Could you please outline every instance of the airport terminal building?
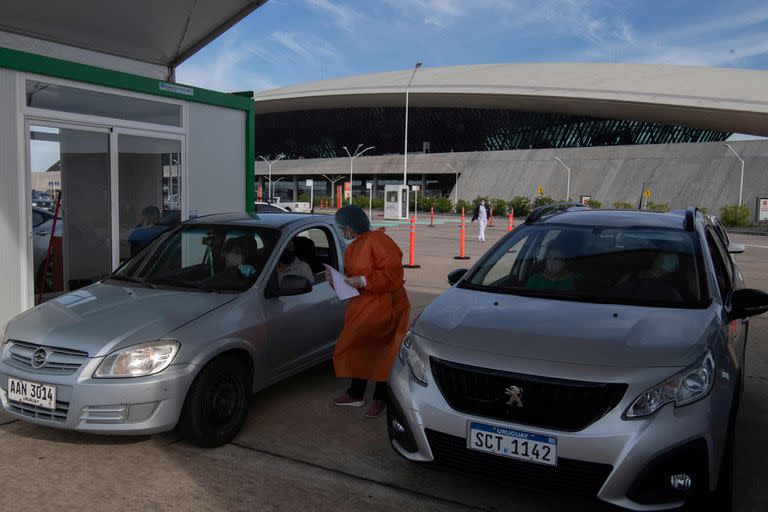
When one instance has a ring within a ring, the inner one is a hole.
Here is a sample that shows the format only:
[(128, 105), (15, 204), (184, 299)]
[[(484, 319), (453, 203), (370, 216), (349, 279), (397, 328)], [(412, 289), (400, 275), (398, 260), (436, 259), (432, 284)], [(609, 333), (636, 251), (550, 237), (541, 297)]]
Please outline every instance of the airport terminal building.
[[(555, 156), (572, 168), (571, 198), (587, 194), (609, 205), (614, 201), (637, 201), (644, 184), (653, 189), (654, 200), (676, 207), (691, 203), (712, 208), (738, 201), (739, 161), (723, 144), (734, 133), (768, 136), (768, 73), (763, 71), (659, 65), (570, 63), (484, 65), (418, 69), (409, 88), (408, 158), (408, 185), (419, 185), (428, 194), (472, 199), (480, 194), (507, 198), (517, 195), (533, 195), (540, 184), (547, 194), (560, 199), (566, 196), (566, 176)], [(285, 159), (272, 167), (276, 193), (290, 199), (306, 191), (305, 179), (313, 178), (316, 194), (330, 194), (332, 179), (349, 180), (350, 163), (344, 148), (374, 147), (354, 161), (353, 194), (366, 193), (366, 183), (372, 182), (372, 190), (380, 197), (386, 184), (403, 183), (405, 108), (405, 90), (414, 70), (407, 70), (301, 84), (256, 94), (256, 154), (269, 158), (285, 154)], [(732, 146), (746, 162), (744, 191), (768, 191), (768, 181), (758, 169), (768, 168), (768, 143), (761, 141), (733, 142)], [(257, 183), (264, 188), (266, 165), (256, 160)], [(744, 202), (753, 205), (752, 193)]]

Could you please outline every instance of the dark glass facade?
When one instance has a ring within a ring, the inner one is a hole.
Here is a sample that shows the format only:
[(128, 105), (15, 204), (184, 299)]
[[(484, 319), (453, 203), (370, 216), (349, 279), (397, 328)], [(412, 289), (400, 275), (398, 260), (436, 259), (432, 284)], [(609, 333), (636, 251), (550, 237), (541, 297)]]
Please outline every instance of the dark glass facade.
[[(409, 113), (409, 152), (431, 152), (435, 153), (508, 150), (538, 148), (557, 148), (725, 141), (732, 133), (649, 122), (614, 119), (606, 119), (551, 113), (540, 113), (493, 109), (443, 108), (410, 108)], [(288, 159), (305, 158), (324, 158), (346, 156), (342, 146), (353, 148), (361, 143), (376, 148), (366, 153), (370, 155), (403, 154), (404, 108), (368, 107), (256, 114), (256, 154), (263, 155), (285, 154)]]

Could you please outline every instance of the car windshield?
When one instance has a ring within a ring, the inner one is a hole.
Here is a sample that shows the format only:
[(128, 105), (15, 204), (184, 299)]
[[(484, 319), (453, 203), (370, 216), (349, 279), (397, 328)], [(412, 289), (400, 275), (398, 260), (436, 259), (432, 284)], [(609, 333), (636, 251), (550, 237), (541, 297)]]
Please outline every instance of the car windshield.
[(112, 275), (109, 279), (141, 283), (152, 287), (165, 286), (187, 288), (218, 292), (239, 292), (248, 289), (261, 274), (279, 236), (280, 232), (269, 228), (217, 225), (188, 225), (158, 238)]
[(461, 286), (477, 290), (567, 300), (662, 307), (704, 307), (706, 294), (698, 240), (694, 233), (678, 230), (650, 228), (628, 228), (542, 224), (518, 228), (510, 237), (491, 252)]

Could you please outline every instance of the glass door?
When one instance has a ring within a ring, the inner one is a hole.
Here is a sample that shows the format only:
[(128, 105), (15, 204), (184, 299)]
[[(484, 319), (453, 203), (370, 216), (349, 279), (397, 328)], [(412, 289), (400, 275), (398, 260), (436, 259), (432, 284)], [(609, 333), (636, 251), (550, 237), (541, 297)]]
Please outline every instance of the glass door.
[(117, 137), (118, 155), (117, 159), (118, 175), (119, 263), (123, 262), (140, 251), (159, 235), (179, 224), (182, 219), (182, 139), (173, 139), (123, 133), (119, 133)]
[(97, 281), (112, 270), (111, 182), (110, 163), (110, 135), (107, 129), (102, 130), (62, 125), (29, 123), (28, 128), (28, 142), (31, 197), (32, 246), (35, 298), (36, 304), (53, 296), (89, 285)]

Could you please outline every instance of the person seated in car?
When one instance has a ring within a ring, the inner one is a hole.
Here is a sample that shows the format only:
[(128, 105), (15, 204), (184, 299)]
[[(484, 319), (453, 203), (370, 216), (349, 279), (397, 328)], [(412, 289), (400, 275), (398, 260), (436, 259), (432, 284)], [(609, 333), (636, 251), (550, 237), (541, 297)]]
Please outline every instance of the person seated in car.
[[(682, 302), (683, 298), (680, 290), (676, 289), (676, 282), (670, 279), (680, 268), (679, 256), (675, 253), (662, 251), (656, 254), (649, 268), (636, 273), (633, 278), (632, 274), (624, 276), (617, 284), (616, 290), (628, 296), (632, 296), (644, 299), (653, 299), (665, 302)], [(692, 290), (695, 289), (695, 278), (691, 278), (693, 283), (686, 282)]]
[(546, 270), (543, 272), (537, 272), (530, 276), (525, 287), (530, 290), (542, 291), (546, 290), (563, 291), (569, 291), (574, 289), (575, 283), (577, 276), (576, 274), (567, 270), (563, 251), (556, 247), (552, 247), (547, 249), (546, 260)]
[(226, 271), (235, 271), (240, 275), (247, 278), (251, 278), (255, 275), (256, 271), (252, 265), (246, 264), (248, 257), (248, 251), (243, 238), (231, 238), (225, 241), (222, 251)]
[(289, 275), (304, 277), (308, 280), (310, 284), (314, 284), (314, 275), (310, 266), (307, 262), (303, 261), (296, 256), (296, 251), (294, 241), (290, 240), (280, 257), (277, 268), (279, 282)]

